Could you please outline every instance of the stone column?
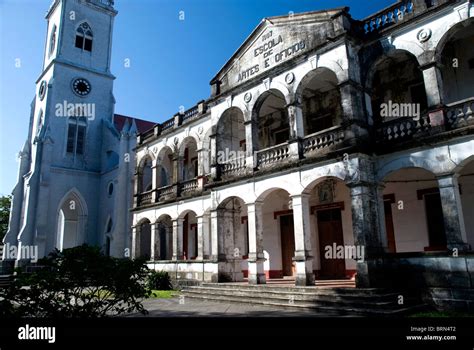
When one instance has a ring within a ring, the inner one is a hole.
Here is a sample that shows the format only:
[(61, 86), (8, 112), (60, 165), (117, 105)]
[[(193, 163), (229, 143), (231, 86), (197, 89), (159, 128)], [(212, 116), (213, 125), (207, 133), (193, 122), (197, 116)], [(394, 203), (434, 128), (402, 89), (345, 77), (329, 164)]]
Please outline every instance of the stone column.
[(217, 151), (218, 153), (217, 146), (217, 135), (215, 132), (216, 127), (213, 127), (213, 130), (211, 135), (209, 136), (210, 140), (210, 145), (211, 155), (210, 164), (211, 176), (213, 179), (217, 179), (220, 176), (217, 161)]
[(156, 223), (151, 223), (150, 226), (150, 246), (151, 244), (150, 251), (150, 261), (154, 261), (156, 258), (157, 257), (156, 252), (156, 237), (158, 236), (156, 230), (157, 232), (157, 228), (158, 224)]
[(313, 272), (311, 239), (310, 218), (309, 195), (305, 194), (291, 196), (292, 201), (295, 242), (295, 253), (294, 260), (296, 264), (296, 285), (303, 286), (314, 285), (315, 281), (314, 273)]
[(454, 175), (450, 174), (437, 177), (443, 213), (447, 245), (449, 250), (457, 249), (460, 251), (468, 250), (468, 246), (466, 238), (462, 208), (459, 191), (459, 187), (457, 179)]
[(248, 267), (249, 271), (248, 280), (249, 284), (266, 284), (266, 278), (264, 268), (264, 260), (265, 262), (263, 247), (263, 217), (262, 210), (263, 202), (256, 202), (254, 203), (247, 204), (248, 220), (248, 239), (249, 245), (248, 260)]
[(381, 246), (384, 252), (388, 252), (388, 239), (386, 230), (385, 217), (385, 209), (383, 196), (383, 192), (385, 188), (385, 183), (379, 183), (376, 187), (376, 208), (378, 212), (377, 218), (378, 217), (379, 236)]
[(364, 95), (357, 83), (352, 80), (348, 80), (339, 84), (339, 90), (341, 98), (342, 116), (342, 123), (347, 125), (345, 132), (345, 136), (346, 140), (353, 140), (349, 143), (354, 144), (357, 142), (361, 142), (368, 137), (366, 114), (363, 108)]
[(210, 259), (211, 255), (211, 251), (210, 240), (211, 240), (210, 233), (210, 215), (205, 213), (202, 217), (202, 229), (203, 235), (202, 233), (203, 239), (203, 259)]
[(134, 178), (133, 182), (134, 190), (133, 202), (133, 206), (135, 209), (138, 205), (139, 186), (139, 177), (138, 170), (136, 170), (133, 177)]
[(183, 255), (183, 223), (184, 219), (180, 218), (173, 220), (173, 255), (172, 260), (183, 260), (184, 256)]
[(435, 61), (429, 64), (421, 67), (423, 74), (425, 88), (427, 100), (428, 107), (433, 107), (440, 106), (443, 102), (443, 96), (442, 79), (440, 69), (437, 67)]
[(247, 168), (251, 171), (257, 166), (256, 161), (256, 152), (258, 149), (258, 127), (255, 120), (252, 116), (251, 112), (244, 112), (244, 118), (245, 122), (244, 122), (246, 137), (246, 164)]
[(358, 181), (355, 183), (349, 183), (351, 199), (352, 219), (353, 230), (355, 245), (364, 248), (364, 255), (363, 260), (357, 261), (357, 266), (356, 285), (360, 288), (373, 287), (377, 281), (376, 272), (376, 265), (377, 259), (383, 252), (381, 241), (380, 226), (381, 220), (379, 217), (380, 211), (378, 207), (379, 205), (377, 185), (373, 183), (362, 181)]
[(131, 254), (131, 258), (134, 259), (138, 257), (138, 252), (137, 250), (140, 246), (138, 230), (138, 227), (136, 226), (132, 226), (132, 239)]
[(203, 260), (204, 254), (204, 216), (197, 216), (197, 244), (197, 249), (196, 260)]
[(152, 196), (152, 203), (156, 203), (157, 201), (157, 193), (156, 189), (158, 188), (158, 173), (159, 165), (157, 164), (157, 160), (153, 160), (151, 168), (152, 176), (152, 191), (153, 189)]
[(217, 209), (215, 210), (211, 210), (210, 221), (211, 219), (211, 259), (217, 261), (219, 258), (219, 252), (218, 247), (219, 249), (218, 240), (218, 211)]
[(301, 103), (299, 98), (296, 98), (294, 102), (287, 106), (287, 110), (289, 121), (290, 136), (289, 137), (289, 146), (290, 158), (296, 160), (300, 159), (302, 156), (302, 150), (300, 144), (301, 141), (304, 136), (304, 132), (303, 115)]
[(296, 139), (305, 137), (304, 127), (303, 110), (302, 108), (301, 97), (295, 97), (295, 101), (291, 104), (287, 106), (288, 115), (289, 119), (290, 133), (290, 139)]

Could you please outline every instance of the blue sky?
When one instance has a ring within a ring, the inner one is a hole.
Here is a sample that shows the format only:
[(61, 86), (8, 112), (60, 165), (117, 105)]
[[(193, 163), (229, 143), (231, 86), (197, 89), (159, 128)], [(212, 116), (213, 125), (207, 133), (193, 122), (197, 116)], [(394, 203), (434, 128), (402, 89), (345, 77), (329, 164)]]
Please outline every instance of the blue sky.
[[(112, 64), (112, 72), (117, 78), (114, 85), (114, 94), (117, 101), (115, 112), (159, 122), (169, 118), (176, 113), (181, 105), (188, 108), (210, 95), (210, 80), (264, 17), (324, 9), (349, 5), (353, 18), (360, 19), (397, 1), (394, 0), (366, 1), (354, 0), (116, 0), (116, 8), (119, 12), (115, 22)], [(16, 181), (18, 164), (16, 155), (26, 140), (30, 111), (30, 105), (35, 93), (34, 83), (40, 74), (46, 29), (45, 14), (53, 0), (0, 0), (0, 165), (0, 194), (10, 194)], [(179, 21), (179, 11), (184, 11), (185, 21)], [(18, 57), (21, 61), (21, 68), (15, 68), (15, 61)], [(124, 59), (130, 59), (130, 68), (124, 68)]]

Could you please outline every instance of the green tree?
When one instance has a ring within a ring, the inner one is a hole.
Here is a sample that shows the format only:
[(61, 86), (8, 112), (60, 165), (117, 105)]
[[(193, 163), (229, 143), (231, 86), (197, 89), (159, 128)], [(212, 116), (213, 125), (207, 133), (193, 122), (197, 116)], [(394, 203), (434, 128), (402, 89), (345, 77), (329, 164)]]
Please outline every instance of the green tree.
[(0, 317), (46, 317), (50, 318), (81, 317), (101, 317), (133, 312), (147, 313), (141, 302), (144, 298), (148, 298), (152, 292), (146, 287), (146, 281), (149, 271), (143, 260), (118, 259), (104, 255), (98, 247), (84, 246), (67, 249), (61, 252), (57, 250), (46, 257), (37, 262), (42, 267), (31, 274), (18, 270), (16, 278), (8, 288), (0, 288)]
[(10, 211), (11, 203), (11, 198), (13, 198), (9, 195), (10, 196), (4, 196), (0, 197), (0, 242), (2, 241), (8, 229)]

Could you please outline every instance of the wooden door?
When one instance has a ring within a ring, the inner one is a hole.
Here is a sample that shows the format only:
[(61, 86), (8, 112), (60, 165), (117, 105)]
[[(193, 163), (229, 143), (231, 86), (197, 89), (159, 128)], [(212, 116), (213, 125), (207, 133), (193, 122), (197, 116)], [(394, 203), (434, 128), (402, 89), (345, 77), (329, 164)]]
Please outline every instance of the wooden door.
[(295, 272), (293, 260), (295, 248), (294, 234), (293, 215), (285, 215), (280, 217), (281, 246), (282, 256), (282, 266), (283, 276), (294, 276)]
[(388, 200), (384, 201), (385, 222), (386, 234), (387, 236), (388, 250), (391, 254), (396, 252), (396, 244), (394, 234), (393, 216), (392, 213), (392, 205), (391, 207), (392, 202)]
[(441, 201), (439, 193), (430, 193), (424, 195), (427, 222), (429, 239), (429, 245), (430, 250), (442, 250), (446, 249), (446, 238), (444, 222)]
[(336, 209), (321, 210), (317, 212), (318, 229), (320, 253), (320, 278), (325, 279), (336, 279), (345, 278), (345, 259), (325, 259), (326, 246), (333, 247), (334, 243), (338, 246), (344, 245), (341, 212), (341, 208), (334, 208)]

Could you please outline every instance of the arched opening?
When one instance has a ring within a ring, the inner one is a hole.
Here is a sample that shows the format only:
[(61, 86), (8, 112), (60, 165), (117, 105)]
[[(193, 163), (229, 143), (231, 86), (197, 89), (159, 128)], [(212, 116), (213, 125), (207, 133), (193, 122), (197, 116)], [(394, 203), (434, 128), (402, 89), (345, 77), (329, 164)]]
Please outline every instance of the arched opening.
[(334, 177), (324, 177), (316, 180), (308, 186), (305, 192), (309, 194), (311, 242), (314, 259), (313, 264), (313, 270), (318, 280), (330, 280), (353, 279), (356, 272), (356, 260), (365, 259), (365, 247), (355, 245), (355, 241), (353, 233), (350, 190), (341, 179)]
[(192, 211), (188, 211), (184, 216), (183, 225), (183, 256), (184, 260), (193, 260), (197, 258), (198, 252), (197, 222), (196, 214)]
[(464, 165), (459, 173), (458, 183), (459, 183), (460, 196), (464, 222), (467, 243), (469, 244), (472, 250), (474, 246), (474, 205), (471, 204), (474, 203), (474, 156), (473, 158)]
[(247, 261), (249, 249), (248, 240), (247, 208), (244, 202), (241, 198), (232, 196), (222, 201), (218, 208), (218, 251), (220, 256), (225, 256), (225, 265), (220, 273), (219, 281), (242, 281), (244, 277), (248, 275), (248, 266)]
[(78, 27), (76, 31), (75, 46), (75, 47), (85, 51), (91, 52), (92, 51), (92, 47), (93, 35), (92, 30), (90, 26), (87, 22), (82, 22)]
[(287, 191), (275, 188), (268, 191), (261, 195), (259, 200), (263, 200), (262, 211), (263, 233), (263, 247), (265, 259), (264, 266), (265, 274), (267, 279), (281, 278), (288, 277), (293, 278), (296, 274), (296, 266), (293, 260), (295, 252), (295, 244), (293, 214), (290, 197)]
[(385, 222), (388, 250), (393, 253), (409, 252), (440, 251), (446, 250), (446, 235), (438, 183), (433, 173), (421, 168), (403, 168), (389, 174), (384, 178), (385, 188), (383, 194), (385, 214)]
[(173, 230), (171, 217), (168, 215), (161, 215), (157, 221), (156, 225), (155, 248), (155, 260), (172, 260), (172, 234)]
[(217, 164), (225, 164), (234, 160), (245, 157), (245, 143), (246, 137), (245, 133), (244, 118), (242, 111), (238, 108), (232, 107), (224, 112), (217, 125)]
[(441, 63), (441, 72), (443, 80), (444, 103), (449, 104), (458, 101), (473, 97), (474, 75), (474, 20), (469, 21), (456, 26), (449, 31), (447, 35), (451, 36), (447, 42), (446, 42), (439, 55)]
[(86, 237), (85, 230), (86, 226), (87, 210), (84, 202), (79, 194), (72, 190), (62, 201), (58, 211), (57, 228), (57, 240), (56, 247), (61, 251), (64, 249), (75, 247), (86, 243)]
[(157, 187), (160, 188), (172, 185), (173, 183), (173, 163), (174, 163), (172, 150), (168, 147), (163, 147), (160, 151), (158, 155), (157, 167), (156, 172), (157, 170)]
[(373, 121), (377, 126), (381, 123), (402, 117), (408, 117), (412, 118), (419, 117), (418, 113), (425, 111), (427, 107), (427, 100), (423, 76), (423, 74), (415, 57), (411, 54), (405, 51), (397, 50), (392, 54), (381, 59), (374, 67), (373, 76), (371, 83), (371, 93)]
[(198, 162), (197, 145), (196, 140), (192, 137), (188, 137), (183, 140), (180, 149), (180, 177), (182, 181), (188, 181), (194, 179), (198, 176)]
[(151, 157), (146, 156), (144, 159), (142, 159), (139, 165), (138, 172), (138, 193), (143, 193), (152, 190), (152, 161)]
[(151, 255), (151, 225), (149, 220), (145, 219), (140, 223), (138, 227), (137, 238), (138, 242), (137, 243), (138, 252), (136, 253), (136, 257), (143, 258), (150, 261)]
[(302, 98), (302, 106), (304, 129), (305, 135), (309, 135), (341, 124), (342, 118), (341, 95), (338, 86), (338, 82), (336, 74), (332, 71), (326, 68), (319, 68), (308, 73), (303, 79), (298, 89), (298, 93)]
[(262, 94), (257, 101), (255, 107), (256, 120), (258, 124), (258, 149), (263, 149), (287, 142), (290, 137), (288, 112), (286, 106), (285, 96), (279, 91), (274, 89), (270, 89)]

